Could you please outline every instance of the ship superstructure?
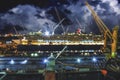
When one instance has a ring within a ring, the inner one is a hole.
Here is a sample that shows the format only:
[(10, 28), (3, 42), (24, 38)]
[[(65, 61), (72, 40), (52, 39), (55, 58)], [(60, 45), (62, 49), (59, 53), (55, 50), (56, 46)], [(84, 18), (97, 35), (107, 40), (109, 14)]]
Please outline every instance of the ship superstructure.
[[(20, 36), (10, 36), (12, 37), (0, 36), (7, 40), (2, 41), (1, 39), (1, 45), (3, 45), (5, 46), (1, 52), (1, 58), (3, 62), (1, 65), (1, 70), (7, 68), (8, 68), (14, 71), (21, 69), (28, 71), (29, 69), (26, 70), (25, 67), (30, 67), (32, 71), (33, 70), (40, 70), (38, 69), (44, 70), (45, 65), (44, 63), (44, 59), (50, 56), (50, 55), (52, 52), (54, 56), (58, 56), (56, 55), (61, 52), (62, 48), (63, 49), (66, 45), (67, 47), (64, 52), (63, 51), (56, 63), (56, 70), (58, 70), (58, 72), (61, 68), (66, 70), (67, 68), (68, 67), (69, 67), (70, 70), (72, 70), (76, 69), (80, 67), (87, 67), (86, 70), (89, 70), (89, 68), (91, 65), (93, 69), (96, 65), (87, 64), (90, 62), (92, 63), (92, 59), (95, 57), (100, 60), (102, 59), (100, 58), (104, 58), (103, 50), (102, 50), (104, 43), (103, 36), (101, 35), (87, 34), (68, 33), (68, 34), (63, 35), (45, 36), (39, 34), (32, 35), (28, 34)], [(67, 66), (64, 64), (73, 65), (73, 63), (76, 63), (77, 65), (76, 67), (74, 66), (71, 67)], [(87, 63), (78, 64), (81, 60), (86, 62)], [(6, 64), (6, 67), (4, 66), (2, 64)], [(4, 60), (8, 60), (6, 61), (4, 63)], [(20, 65), (24, 65), (25, 66), (20, 66)], [(102, 57), (97, 57), (100, 56)], [(62, 61), (63, 63), (60, 62)], [(15, 65), (10, 65), (13, 64)], [(8, 37), (8, 41), (7, 39)], [(102, 61), (101, 63), (103, 63)], [(99, 68), (98, 66), (97, 68)], [(9, 39), (10, 38), (12, 39)], [(102, 65), (101, 66), (102, 68)], [(35, 67), (32, 67), (33, 66)]]

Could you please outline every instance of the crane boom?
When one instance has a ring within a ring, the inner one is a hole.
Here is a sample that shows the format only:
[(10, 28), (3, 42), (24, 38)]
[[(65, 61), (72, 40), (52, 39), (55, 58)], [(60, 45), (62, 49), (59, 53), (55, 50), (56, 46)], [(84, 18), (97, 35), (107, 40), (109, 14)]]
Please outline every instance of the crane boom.
[[(58, 11), (56, 7), (55, 6), (55, 11), (59, 21), (61, 21), (61, 19)], [(63, 30), (64, 33), (65, 31), (64, 26), (61, 24), (61, 26)]]
[[(105, 24), (103, 22), (98, 16), (97, 14), (88, 3), (87, 1), (86, 4), (86, 5), (91, 12), (93, 16), (93, 17), (95, 20), (98, 26), (98, 27), (103, 34), (104, 33), (106, 32), (104, 31), (107, 31), (107, 35), (111, 40), (112, 38), (112, 34)], [(102, 30), (103, 31), (101, 31), (101, 30)]]
[(18, 33), (15, 27), (13, 27), (15, 31), (16, 34), (18, 34)]

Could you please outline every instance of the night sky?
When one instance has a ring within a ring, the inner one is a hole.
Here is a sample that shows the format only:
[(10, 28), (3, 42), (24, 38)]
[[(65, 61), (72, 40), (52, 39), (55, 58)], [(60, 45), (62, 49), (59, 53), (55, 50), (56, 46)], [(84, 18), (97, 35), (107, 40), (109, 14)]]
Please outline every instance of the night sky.
[[(85, 5), (85, 1), (88, 1), (89, 3), (108, 27), (111, 30), (114, 26), (119, 25), (120, 27), (120, 0), (0, 0), (0, 32), (1, 34), (6, 33), (15, 33), (14, 26), (18, 32), (21, 33), (25, 33), (39, 31), (43, 32), (48, 31), (51, 33), (53, 32), (56, 34), (60, 34), (64, 32), (74, 32), (79, 28), (81, 28), (82, 32), (87, 33), (93, 32), (94, 33), (99, 33), (99, 31), (95, 22), (90, 12), (86, 6)], [(61, 21), (59, 20), (63, 20), (62, 25), (58, 26), (55, 26)]]

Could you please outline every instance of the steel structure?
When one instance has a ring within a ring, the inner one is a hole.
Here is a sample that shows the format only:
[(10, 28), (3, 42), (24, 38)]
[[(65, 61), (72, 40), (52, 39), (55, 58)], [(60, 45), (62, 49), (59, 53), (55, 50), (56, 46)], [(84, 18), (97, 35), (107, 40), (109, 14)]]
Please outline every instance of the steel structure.
[(91, 12), (95, 21), (96, 21), (97, 26), (98, 24), (98, 28), (99, 28), (101, 33), (104, 34), (104, 39), (105, 37), (104, 42), (104, 48), (106, 48), (107, 42), (106, 43), (107, 39), (108, 36), (111, 41), (111, 56), (109, 57), (113, 57), (111, 58), (115, 57), (117, 52), (116, 53), (117, 45), (117, 40), (118, 34), (117, 36), (119, 27), (117, 26), (113, 29), (113, 33), (112, 34), (108, 28), (104, 23), (99, 17), (97, 14), (88, 3), (87, 1), (86, 4), (86, 5)]

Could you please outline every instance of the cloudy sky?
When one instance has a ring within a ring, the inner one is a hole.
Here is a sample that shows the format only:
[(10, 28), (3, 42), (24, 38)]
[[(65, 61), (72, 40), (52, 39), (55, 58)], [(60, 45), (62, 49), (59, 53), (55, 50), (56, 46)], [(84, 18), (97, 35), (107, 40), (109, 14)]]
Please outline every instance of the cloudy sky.
[[(110, 30), (115, 26), (118, 25), (120, 26), (120, 1), (118, 0), (0, 0), (0, 33), (15, 33), (15, 28), (20, 33), (26, 33), (30, 32), (39, 31), (43, 32), (48, 31), (51, 33), (60, 34), (64, 32), (74, 32), (79, 28), (81, 28), (82, 32), (88, 33), (91, 32), (95, 33), (99, 33), (99, 31), (95, 22), (90, 12), (86, 6), (85, 5), (85, 1), (89, 1), (88, 2), (97, 13), (99, 16), (104, 22)], [(63, 23), (60, 25), (56, 25), (60, 23)]]

